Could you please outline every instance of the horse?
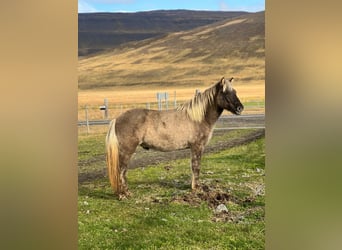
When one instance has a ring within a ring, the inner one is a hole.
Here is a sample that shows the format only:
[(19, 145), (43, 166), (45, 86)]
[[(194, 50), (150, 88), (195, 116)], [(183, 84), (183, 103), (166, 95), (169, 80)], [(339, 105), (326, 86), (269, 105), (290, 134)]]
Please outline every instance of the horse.
[(191, 167), (192, 171), (191, 186), (192, 190), (199, 189), (199, 184), (200, 162), (205, 147), (211, 138), (215, 124), (218, 119), (225, 109), (236, 115), (240, 115), (244, 108), (237, 95), (236, 90), (232, 87), (233, 77), (227, 80), (223, 76), (222, 79), (202, 93), (196, 93), (193, 98), (179, 107), (173, 110), (165, 110), (161, 111), (145, 109), (132, 109), (125, 112), (110, 122), (109, 128), (106, 137), (106, 160), (111, 187), (120, 200), (129, 197), (131, 194), (128, 190), (127, 180), (126, 175), (129, 161), (138, 146), (140, 146), (145, 149), (152, 149), (164, 152), (190, 148), (191, 154)]

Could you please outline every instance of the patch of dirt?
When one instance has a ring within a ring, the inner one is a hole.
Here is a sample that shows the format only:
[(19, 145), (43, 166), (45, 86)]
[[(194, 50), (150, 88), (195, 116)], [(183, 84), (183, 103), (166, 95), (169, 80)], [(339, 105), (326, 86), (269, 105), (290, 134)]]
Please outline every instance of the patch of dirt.
[(210, 187), (206, 185), (202, 185), (199, 189), (190, 193), (187, 193), (183, 195), (174, 197), (171, 202), (184, 203), (195, 206), (197, 206), (204, 202), (206, 202), (210, 208), (214, 209), (220, 204), (226, 203), (227, 202), (233, 199), (229, 193), (223, 191), (223, 190), (216, 188), (210, 188)]
[[(128, 167), (132, 169), (140, 167), (144, 167), (148, 165), (155, 165), (161, 163), (167, 163), (173, 160), (179, 159), (190, 158), (190, 151), (189, 149), (170, 152), (162, 152), (150, 150), (145, 150), (139, 147), (136, 152), (133, 156)], [(230, 148), (246, 144), (255, 140), (261, 138), (265, 136), (265, 129), (259, 129), (254, 131), (239, 138), (228, 140), (222, 141), (218, 140), (216, 143), (209, 145), (205, 148), (204, 154), (218, 152)], [(78, 183), (88, 182), (92, 181), (96, 179), (106, 177), (107, 175), (105, 160), (105, 156), (101, 155), (87, 160), (80, 160), (78, 163), (79, 169), (84, 168), (95, 163), (102, 162), (104, 167), (102, 169), (86, 172), (80, 171), (78, 177)], [(231, 132), (229, 131), (214, 131), (214, 136), (218, 136)]]
[(104, 168), (103, 170), (99, 171), (87, 172), (78, 174), (78, 183), (82, 183), (90, 181), (97, 179), (99, 179), (103, 178), (107, 176), (107, 173)]
[(206, 203), (213, 212), (212, 221), (215, 222), (223, 222), (238, 223), (243, 220), (247, 216), (255, 212), (256, 210), (261, 208), (257, 207), (241, 210), (243, 211), (233, 211), (229, 209), (222, 211), (218, 212), (217, 207), (222, 204), (225, 205), (233, 203), (241, 207), (245, 207), (250, 203), (254, 202), (255, 198), (253, 197), (247, 197), (243, 199), (238, 199), (228, 192), (216, 187), (212, 188), (206, 185), (202, 185), (199, 190), (184, 194), (178, 195), (171, 199), (171, 202), (186, 204), (193, 206), (198, 206), (204, 202)]

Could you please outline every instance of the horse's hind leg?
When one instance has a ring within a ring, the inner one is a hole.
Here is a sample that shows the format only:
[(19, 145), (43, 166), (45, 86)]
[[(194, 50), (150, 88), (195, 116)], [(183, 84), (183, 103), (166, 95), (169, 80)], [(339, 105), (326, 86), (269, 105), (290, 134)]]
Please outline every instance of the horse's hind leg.
[(127, 176), (126, 176), (128, 168), (128, 164), (131, 157), (135, 151), (135, 150), (137, 146), (133, 147), (133, 145), (131, 148), (124, 151), (125, 152), (120, 151), (119, 154), (120, 174), (120, 182), (121, 186), (119, 196), (120, 199), (124, 199), (130, 196), (130, 192), (128, 191)]
[(128, 191), (127, 178), (126, 173), (127, 175), (128, 163), (131, 155), (127, 156), (128, 155), (120, 155), (120, 176), (121, 188), (119, 196), (120, 199), (127, 198), (129, 195), (130, 197), (130, 192)]
[(131, 155), (123, 154), (120, 153), (119, 156), (120, 174), (119, 172), (120, 180), (120, 190), (118, 194), (119, 195), (119, 199), (123, 199), (128, 197), (130, 194), (128, 190), (127, 180), (126, 173), (127, 175), (128, 163)]

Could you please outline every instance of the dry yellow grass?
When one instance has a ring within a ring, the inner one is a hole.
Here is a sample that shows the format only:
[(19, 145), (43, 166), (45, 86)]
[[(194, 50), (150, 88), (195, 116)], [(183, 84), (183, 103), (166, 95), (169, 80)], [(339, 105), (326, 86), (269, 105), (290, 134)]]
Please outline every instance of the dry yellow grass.
[[(91, 89), (101, 87), (144, 85), (145, 86), (149, 85), (156, 86), (167, 84), (169, 85), (195, 87), (218, 81), (221, 76), (241, 78), (239, 83), (244, 84), (249, 83), (251, 79), (256, 80), (264, 80), (265, 70), (265, 64), (264, 57), (252, 55), (248, 57), (245, 56), (244, 47), (240, 49), (240, 43), (235, 44), (238, 47), (229, 47), (229, 38), (227, 42), (222, 42), (227, 27), (237, 25), (245, 21), (245, 19), (239, 19), (213, 26), (207, 26), (188, 31), (179, 32), (173, 33), (161, 38), (148, 40), (144, 42), (137, 43), (137, 47), (132, 44), (122, 48), (118, 48), (110, 52), (79, 60), (79, 83), (80, 89)], [(262, 40), (262, 31), (259, 35), (253, 34), (248, 41), (248, 45), (253, 44), (259, 52), (265, 48), (257, 41)], [(217, 39), (221, 42), (214, 43)], [(245, 41), (244, 46), (248, 46)], [(230, 54), (225, 53), (229, 51)]]
[[(223, 40), (230, 28), (245, 22), (246, 20), (240, 19), (221, 23), (217, 25), (207, 26), (188, 31), (178, 32), (160, 38), (129, 44), (125, 47), (118, 48), (110, 52), (79, 60), (79, 92), (78, 96), (79, 120), (85, 120), (85, 112), (84, 107), (88, 104), (88, 119), (103, 119), (103, 112), (99, 110), (99, 106), (103, 104), (104, 98), (108, 99), (110, 109), (108, 118), (113, 118), (127, 109), (137, 107), (146, 107), (146, 103), (150, 103), (152, 109), (156, 109), (156, 92), (168, 92), (170, 104), (173, 103), (175, 90), (177, 97), (177, 102), (181, 103), (193, 97), (196, 89), (204, 90), (220, 80), (222, 76), (235, 78), (235, 87), (242, 102), (246, 103), (251, 101), (264, 102), (265, 96), (265, 62), (264, 57), (253, 53), (247, 57), (242, 53), (245, 48), (240, 48), (244, 43), (236, 43), (236, 47), (229, 47), (229, 40)], [(255, 49), (264, 50), (262, 43), (257, 43), (264, 36), (261, 28), (260, 35), (251, 36), (248, 44), (256, 45)], [(255, 108), (249, 105), (245, 112), (264, 112), (263, 107)], [(249, 30), (244, 30), (248, 34)]]
[[(103, 111), (99, 110), (99, 106), (103, 105), (105, 97), (107, 98), (110, 107), (109, 116), (112, 119), (125, 110), (130, 108), (139, 107), (146, 108), (146, 103), (150, 103), (150, 107), (156, 109), (156, 92), (169, 92), (169, 103), (171, 109), (173, 107), (174, 93), (176, 90), (176, 98), (178, 104), (186, 101), (192, 98), (196, 89), (202, 91), (211, 86), (210, 85), (206, 86), (200, 85), (192, 87), (150, 88), (146, 89), (141, 86), (129, 88), (127, 87), (119, 87), (102, 90), (80, 90), (78, 94), (78, 120), (85, 120), (85, 106), (88, 105), (88, 119), (92, 120), (99, 119), (103, 119), (104, 117)], [(265, 98), (265, 88), (264, 81), (258, 81), (258, 82), (246, 84), (240, 84), (236, 83), (234, 86), (238, 93), (238, 95), (243, 103), (254, 101), (263, 102)], [(263, 112), (264, 108), (260, 107), (255, 110), (251, 109), (244, 112), (255, 113)]]
[(246, 20), (247, 19), (235, 19), (237, 20), (230, 21), (225, 23), (221, 25), (219, 25), (213, 28), (212, 27), (210, 28), (205, 29), (200, 32), (199, 32), (195, 35), (201, 35), (206, 34), (215, 30), (218, 29), (231, 25), (240, 23)]
[[(252, 58), (243, 60), (239, 59), (221, 59), (215, 64), (205, 64), (193, 59), (189, 59), (177, 64), (173, 64), (167, 61), (159, 60), (149, 61), (151, 55), (146, 55), (142, 57), (132, 51), (116, 56), (115, 60), (109, 56), (101, 56), (88, 62), (83, 59), (79, 66), (80, 77), (89, 82), (102, 82), (106, 87), (97, 87), (87, 90), (79, 89), (78, 100), (79, 111), (78, 120), (85, 120), (85, 105), (89, 105), (88, 114), (88, 119), (104, 119), (103, 112), (99, 111), (99, 106), (103, 104), (106, 97), (112, 109), (109, 113), (109, 117), (113, 118), (128, 108), (139, 107), (146, 107), (146, 103), (156, 103), (156, 92), (168, 92), (170, 103), (174, 101), (174, 93), (176, 90), (177, 100), (178, 103), (191, 99), (197, 88), (202, 91), (218, 81), (223, 76), (229, 77), (233, 76), (236, 80), (234, 85), (242, 102), (255, 101), (263, 101), (265, 97), (264, 66), (264, 59)], [(132, 87), (126, 86), (122, 83), (128, 84), (134, 83)], [(109, 82), (121, 83), (115, 86)], [(163, 47), (157, 53), (163, 53)], [(263, 112), (258, 109), (253, 111), (254, 112)], [(111, 78), (107, 78), (110, 71)], [(142, 60), (138, 63), (134, 60)], [(156, 109), (156, 105), (150, 107)], [(252, 112), (252, 110), (246, 110), (246, 112)], [(158, 48), (153, 48), (155, 52)], [(139, 106), (132, 105), (142, 104)]]
[(151, 85), (167, 83), (171, 85), (202, 85), (215, 82), (222, 76), (240, 78), (239, 83), (249, 83), (248, 78), (260, 79), (264, 80), (264, 59), (252, 58), (243, 60), (239, 59), (218, 59), (217, 62), (208, 64), (202, 62), (203, 57), (194, 58), (190, 58), (177, 63), (171, 63), (180, 59), (186, 57), (187, 49), (170, 59), (169, 51), (160, 51), (156, 53), (148, 52), (142, 56), (140, 49), (133, 52), (129, 51), (125, 53), (113, 56), (104, 56), (97, 59), (93, 59), (89, 61), (83, 59), (79, 64), (79, 78), (81, 86), (87, 86), (88, 89), (93, 84), (99, 85), (104, 87), (125, 85), (129, 84), (140, 85)]
[[(80, 90), (78, 93), (78, 104), (80, 108), (86, 105), (102, 105), (105, 97), (112, 104), (132, 104), (139, 103), (156, 102), (156, 92), (168, 92), (170, 96), (170, 101), (173, 100), (175, 90), (176, 92), (177, 100), (182, 101), (190, 99), (194, 95), (196, 88), (202, 91), (211, 86), (203, 86), (198, 86), (192, 87), (154, 88), (144, 89), (141, 87), (128, 88), (122, 87), (118, 88), (114, 88), (103, 90)], [(253, 84), (240, 85), (242, 84), (235, 84), (234, 87), (236, 89), (241, 100), (247, 101), (250, 100), (260, 100), (264, 99), (265, 93), (265, 86), (263, 80)]]

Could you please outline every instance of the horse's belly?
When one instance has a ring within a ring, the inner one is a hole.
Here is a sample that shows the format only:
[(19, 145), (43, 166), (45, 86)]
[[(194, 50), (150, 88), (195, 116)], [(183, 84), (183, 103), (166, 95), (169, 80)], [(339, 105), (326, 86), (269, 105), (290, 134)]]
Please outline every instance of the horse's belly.
[(189, 141), (184, 138), (178, 138), (175, 136), (168, 134), (156, 134), (153, 136), (147, 137), (146, 136), (141, 144), (144, 148), (149, 148), (161, 151), (171, 151), (189, 148), (189, 143), (187, 142)]

